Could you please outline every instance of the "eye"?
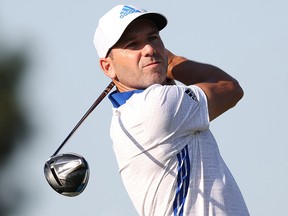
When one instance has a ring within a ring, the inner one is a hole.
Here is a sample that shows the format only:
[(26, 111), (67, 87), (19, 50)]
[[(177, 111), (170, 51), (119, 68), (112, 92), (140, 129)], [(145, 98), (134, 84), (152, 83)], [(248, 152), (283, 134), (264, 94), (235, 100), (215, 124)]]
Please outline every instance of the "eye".
[(149, 37), (148, 40), (151, 41), (158, 40), (159, 38), (159, 36), (157, 35), (153, 35)]
[(130, 47), (130, 49), (136, 46), (137, 46), (137, 42), (133, 41), (128, 43), (127, 43), (125, 47), (125, 48), (129, 49)]

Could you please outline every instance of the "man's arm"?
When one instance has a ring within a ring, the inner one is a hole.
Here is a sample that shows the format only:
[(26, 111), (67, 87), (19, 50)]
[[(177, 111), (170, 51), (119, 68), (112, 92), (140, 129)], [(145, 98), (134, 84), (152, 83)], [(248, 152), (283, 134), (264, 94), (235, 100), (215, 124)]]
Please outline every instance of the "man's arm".
[(205, 93), (207, 97), (208, 103), (209, 117), (211, 121), (229, 109), (235, 106), (239, 100), (243, 97), (244, 93), (241, 87), (237, 81), (232, 77), (220, 69), (214, 66), (207, 64), (200, 63), (189, 60), (183, 57), (174, 55), (174, 54), (167, 50), (168, 60), (168, 65), (167, 78), (174, 79), (186, 85), (196, 85), (202, 89)]

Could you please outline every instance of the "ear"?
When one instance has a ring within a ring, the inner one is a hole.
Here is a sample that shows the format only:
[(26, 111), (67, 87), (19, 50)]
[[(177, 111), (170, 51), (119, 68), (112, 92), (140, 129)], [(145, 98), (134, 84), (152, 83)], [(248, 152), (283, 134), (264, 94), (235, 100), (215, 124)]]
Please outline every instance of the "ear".
[(116, 76), (112, 62), (110, 58), (108, 57), (106, 58), (100, 58), (100, 65), (105, 75), (112, 79), (114, 79)]

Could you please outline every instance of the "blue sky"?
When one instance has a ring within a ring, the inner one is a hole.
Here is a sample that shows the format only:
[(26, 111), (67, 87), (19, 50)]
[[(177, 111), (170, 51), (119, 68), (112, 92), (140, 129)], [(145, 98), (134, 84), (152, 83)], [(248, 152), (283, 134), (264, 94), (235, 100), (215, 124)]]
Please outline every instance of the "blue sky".
[(147, 9), (162, 12), (168, 19), (168, 26), (160, 33), (167, 47), (175, 53), (197, 61), (213, 64), (221, 68), (236, 78), (245, 90), (245, 96), (236, 107), (211, 123), (211, 128), (218, 142), (222, 156), (239, 184), (251, 214), (264, 216), (273, 215), (282, 216), (287, 215), (288, 207), (286, 203), (288, 190), (287, 184), (288, 172), (287, 142), (288, 78), (288, 41), (287, 14), (288, 3), (283, 0), (254, 0), (230, 1), (226, 0), (212, 1), (156, 1), (152, 0), (140, 1), (116, 1), (108, 0), (101, 2), (94, 0), (72, 1), (65, 0), (59, 1), (53, 0), (40, 2), (35, 0), (0, 0), (0, 41), (4, 41), (10, 47), (27, 47), (30, 63), (22, 86), (21, 97), (35, 129), (30, 140), (23, 141), (24, 148), (19, 149), (9, 163), (4, 181), (8, 185), (0, 192), (7, 195), (7, 199), (12, 199), (16, 196), (7, 192), (12, 184), (28, 196), (13, 216), (46, 216), (67, 214), (71, 215), (124, 216), (136, 214), (121, 182), (109, 135), (109, 128), (111, 113), (111, 104), (106, 98), (73, 136), (61, 152), (76, 152), (83, 155), (90, 165), (91, 175), (88, 186), (80, 196), (73, 198), (61, 196), (52, 190), (45, 180), (43, 173), (44, 163), (57, 148), (109, 82), (98, 67), (98, 58), (92, 42), (94, 32), (99, 18), (114, 5), (122, 3), (137, 5)]

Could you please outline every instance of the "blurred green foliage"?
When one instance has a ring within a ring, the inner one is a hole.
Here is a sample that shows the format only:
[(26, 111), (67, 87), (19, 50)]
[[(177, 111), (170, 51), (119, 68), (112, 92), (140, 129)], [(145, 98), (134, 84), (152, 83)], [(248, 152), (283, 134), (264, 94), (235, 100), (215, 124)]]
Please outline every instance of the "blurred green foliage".
[(0, 166), (4, 164), (4, 163), (12, 152), (12, 150), (21, 142), (17, 142), (27, 134), (27, 125), (19, 101), (17, 87), (19, 83), (25, 64), (25, 59), (22, 53), (15, 53), (8, 56), (0, 56), (0, 121), (0, 155), (1, 161)]
[[(20, 49), (15, 51), (4, 48), (0, 40), (0, 170), (7, 165), (8, 167), (8, 161), (16, 147), (24, 143), (23, 140), (28, 134), (28, 124), (26, 120), (20, 98), (20, 90), (21, 78), (23, 77), (27, 63), (25, 52)], [(12, 202), (0, 196), (0, 216), (6, 216), (12, 212), (22, 199), (18, 197)], [(11, 187), (10, 193), (15, 193), (16, 188)], [(1, 187), (7, 187), (1, 183), (1, 177), (0, 180)], [(0, 177), (3, 173), (0, 171)]]

